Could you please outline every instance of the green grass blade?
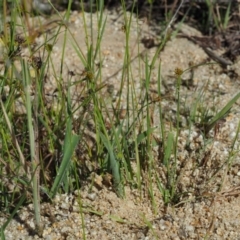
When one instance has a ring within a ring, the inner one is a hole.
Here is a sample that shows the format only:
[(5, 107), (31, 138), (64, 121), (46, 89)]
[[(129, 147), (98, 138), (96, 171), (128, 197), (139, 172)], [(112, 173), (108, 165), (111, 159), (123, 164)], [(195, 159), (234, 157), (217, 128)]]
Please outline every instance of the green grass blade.
[(22, 206), (26, 199), (26, 194), (23, 194), (20, 199), (20, 200), (17, 204), (13, 211), (6, 222), (1, 226), (1, 239), (5, 239), (4, 232), (6, 228), (13, 218), (16, 213), (18, 212), (20, 207)]
[(49, 194), (52, 199), (56, 194), (58, 190), (61, 183), (65, 180), (66, 174), (68, 171), (71, 164), (71, 158), (78, 143), (80, 139), (80, 136), (78, 135), (72, 134), (72, 121), (70, 120), (68, 120), (66, 129), (66, 133), (64, 141), (63, 152), (63, 158), (59, 169), (58, 170), (58, 174), (51, 189), (50, 194)]
[(152, 136), (151, 135), (156, 129), (156, 127), (152, 127), (154, 128), (150, 128), (145, 131), (141, 133), (137, 136), (137, 144), (139, 145), (143, 140), (147, 139), (148, 136)]
[(164, 151), (164, 155), (163, 164), (166, 166), (168, 166), (168, 163), (173, 149), (174, 137), (173, 133), (171, 132), (169, 132), (167, 141)]
[(118, 195), (118, 196), (123, 197), (123, 187), (121, 183), (121, 180), (119, 164), (115, 157), (112, 146), (110, 143), (109, 139), (100, 132), (100, 136), (103, 143), (106, 148), (107, 149), (110, 156), (110, 166), (112, 171), (114, 183), (114, 186)]
[(231, 16), (230, 18), (230, 13), (232, 5), (231, 1), (229, 1), (229, 2), (226, 13), (224, 19), (223, 27), (225, 31), (225, 29), (226, 29), (229, 23)]
[(207, 133), (214, 127), (217, 122), (218, 121), (226, 116), (230, 110), (234, 103), (236, 103), (236, 102), (239, 98), (240, 97), (240, 93), (239, 93), (234, 97), (223, 107), (221, 111), (220, 111), (215, 115), (216, 116), (212, 118), (211, 121), (209, 121), (205, 127), (205, 133)]
[[(39, 93), (35, 92), (34, 102), (32, 105), (32, 102), (30, 94), (30, 90), (32, 82), (32, 80), (30, 76), (29, 67), (29, 66), (25, 60), (21, 60), (22, 68), (22, 77), (24, 89), (25, 91), (26, 103), (27, 119), (29, 135), (30, 149), (31, 162), (32, 168), (32, 184), (33, 196), (34, 212), (36, 224), (36, 230), (40, 236), (41, 234), (42, 236), (43, 227), (41, 223), (40, 210), (40, 202), (39, 181), (39, 158), (38, 131), (38, 125), (37, 121), (38, 117), (37, 118), (38, 110), (38, 102), (36, 102)], [(32, 106), (33, 108), (33, 115), (32, 112)]]

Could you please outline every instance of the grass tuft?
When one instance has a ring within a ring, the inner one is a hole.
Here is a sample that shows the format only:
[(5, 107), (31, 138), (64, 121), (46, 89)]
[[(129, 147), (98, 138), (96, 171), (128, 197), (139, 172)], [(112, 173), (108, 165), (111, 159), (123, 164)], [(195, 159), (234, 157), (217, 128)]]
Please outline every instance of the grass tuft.
[[(215, 141), (211, 134), (221, 120), (227, 116), (240, 96), (239, 92), (220, 110), (210, 111), (210, 106), (204, 103), (204, 88), (199, 91), (191, 109), (185, 111), (188, 119), (186, 126), (182, 125), (183, 93), (183, 74), (202, 65), (191, 66), (185, 70), (179, 67), (173, 70), (175, 83), (172, 94), (176, 108), (171, 120), (166, 119), (162, 101), (166, 97), (162, 95), (162, 71), (159, 56), (168, 42), (174, 34), (168, 31), (185, 1), (182, 1), (162, 32), (162, 38), (152, 58), (139, 52), (137, 59), (143, 79), (140, 94), (136, 86), (139, 80), (133, 78), (134, 68), (130, 46), (135, 5), (129, 10), (126, 2), (122, 0), (123, 22), (122, 30), (125, 35), (125, 46), (122, 67), (120, 88), (116, 96), (105, 97), (102, 93), (108, 86), (104, 81), (102, 47), (107, 19), (104, 14), (104, 1), (99, 0), (96, 5), (97, 23), (94, 23), (93, 8), (88, 17), (83, 10), (82, 15), (85, 38), (85, 49), (82, 49), (68, 26), (70, 16), (71, 0), (66, 13), (60, 13), (52, 6), (59, 19), (54, 33), (50, 36), (40, 31), (47, 26), (40, 24), (41, 28), (34, 32), (30, 16), (23, 11), (17, 2), (13, 1), (14, 11), (9, 15), (11, 21), (2, 25), (1, 49), (2, 55), (0, 91), (0, 122), (2, 127), (0, 131), (0, 172), (1, 180), (0, 184), (2, 208), (9, 216), (6, 222), (1, 228), (1, 236), (4, 240), (4, 231), (19, 209), (26, 204), (33, 202), (35, 215), (36, 231), (40, 237), (43, 231), (40, 207), (41, 201), (52, 201), (57, 194), (68, 193), (81, 190), (81, 182), (86, 181), (93, 172), (97, 175), (111, 175), (114, 183), (109, 183), (119, 197), (124, 198), (126, 185), (138, 189), (142, 198), (146, 195), (150, 200), (155, 213), (159, 212), (156, 196), (156, 188), (158, 189), (166, 206), (184, 203), (186, 193), (181, 191), (180, 180), (185, 167), (180, 162), (179, 146), (182, 133), (187, 129), (189, 133), (186, 149), (190, 146), (190, 136), (196, 129), (205, 141), (198, 151), (202, 153), (202, 163), (196, 159), (196, 169), (206, 164), (208, 140)], [(78, 74), (69, 69), (67, 78), (64, 74), (65, 68), (64, 61), (69, 40), (83, 67)], [(219, 14), (217, 19), (211, 2), (207, 0), (209, 12), (220, 30), (227, 27), (230, 17), (230, 4), (223, 18)], [(56, 69), (53, 50), (57, 41), (62, 33), (63, 39), (60, 71)], [(238, 151), (235, 137), (229, 155), (224, 164), (230, 168)], [(52, 94), (46, 91), (46, 82), (51, 71), (55, 88)], [(78, 200), (82, 219), (83, 239), (86, 239), (82, 200), (80, 196)], [(151, 83), (155, 77), (157, 83), (156, 96), (151, 95)], [(44, 39), (44, 43), (36, 46), (36, 39), (41, 35)], [(154, 232), (151, 222), (144, 220), (149, 229)], [(5, 9), (1, 16), (6, 22), (7, 14)], [(35, 16), (34, 20), (41, 22), (40, 16)], [(152, 9), (155, 1), (148, 1)], [(94, 30), (94, 24), (97, 24), (97, 34)], [(157, 116), (159, 125), (153, 121)], [(92, 135), (86, 133), (91, 128)], [(120, 105), (126, 100), (125, 106)], [(75, 97), (73, 89), (77, 92)], [(214, 178), (214, 173), (209, 178)]]

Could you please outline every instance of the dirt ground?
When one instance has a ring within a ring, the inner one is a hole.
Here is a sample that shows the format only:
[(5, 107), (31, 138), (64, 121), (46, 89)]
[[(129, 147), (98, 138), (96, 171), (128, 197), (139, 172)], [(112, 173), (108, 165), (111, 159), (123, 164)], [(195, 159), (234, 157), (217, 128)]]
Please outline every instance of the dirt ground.
[[(236, 153), (232, 159), (230, 171), (226, 162), (229, 156), (238, 125), (240, 112), (238, 104), (235, 104), (230, 113), (221, 124), (220, 128), (212, 142), (205, 147), (205, 153), (201, 153), (204, 143), (201, 135), (197, 129), (193, 128), (190, 138), (191, 139), (190, 150), (184, 148), (189, 133), (187, 129), (182, 131), (179, 138), (179, 160), (181, 167), (179, 174), (179, 189), (186, 193), (178, 205), (165, 207), (160, 193), (157, 184), (153, 186), (155, 199), (154, 205), (147, 196), (147, 186), (143, 186), (142, 195), (136, 190), (126, 186), (126, 197), (121, 199), (106, 185), (101, 177), (96, 175), (97, 186), (92, 188), (90, 192), (88, 184), (79, 192), (68, 195), (57, 196), (53, 204), (42, 203), (42, 219), (45, 227), (42, 238), (33, 234), (34, 225), (32, 205), (23, 208), (5, 230), (6, 239), (82, 239), (85, 233), (86, 239), (146, 240), (151, 239), (209, 239), (216, 240), (225, 239), (240, 240), (240, 160), (238, 152), (238, 140), (235, 147)], [(183, 74), (183, 82), (191, 79), (191, 84), (181, 88), (181, 96), (186, 108), (190, 108), (204, 88), (203, 106), (220, 109), (239, 91), (240, 75), (240, 58), (236, 58), (233, 64), (224, 68), (218, 65), (205, 65), (197, 67), (192, 77), (190, 73)], [(167, 97), (161, 103), (165, 113), (165, 118), (173, 122), (177, 104), (168, 96), (175, 92), (174, 73), (176, 68), (187, 69), (190, 63), (199, 64), (205, 61), (212, 61), (201, 46), (186, 38), (180, 37), (172, 37), (158, 57), (151, 81), (151, 93), (156, 95), (158, 64), (161, 63), (162, 88), (162, 95)], [(126, 44), (124, 31), (122, 31), (123, 19), (113, 12), (105, 11), (104, 15), (107, 19), (101, 47), (101, 51), (103, 59), (102, 81), (109, 86), (113, 86), (116, 93), (120, 87), (121, 75)], [(143, 43), (138, 44), (140, 39), (152, 38), (157, 45), (159, 41), (159, 37), (144, 20), (137, 20), (134, 16), (132, 23), (129, 44), (132, 62), (132, 77), (137, 94), (141, 94), (144, 77), (144, 57), (138, 57), (140, 52), (142, 56), (147, 55), (151, 60), (158, 47), (146, 48)], [(71, 42), (72, 38), (68, 32), (67, 37), (68, 41), (65, 53), (63, 75), (67, 77), (69, 70), (79, 73), (84, 69)], [(83, 28), (82, 13), (72, 12), (68, 26), (81, 51), (86, 55), (85, 36)], [(60, 62), (64, 33), (61, 33), (52, 51), (52, 55), (55, 71), (60, 73)], [(201, 37), (201, 33), (185, 24), (181, 28), (181, 32), (189, 36), (196, 36)], [(54, 92), (56, 85), (50, 69), (47, 87), (50, 94)], [(93, 18), (93, 39), (96, 40), (97, 26), (97, 17), (96, 12)], [(154, 125), (159, 126), (157, 111), (155, 109)], [(80, 193), (83, 213), (80, 214), (78, 197)], [(90, 32), (90, 14), (86, 13), (87, 25)], [(78, 86), (72, 87), (72, 96), (77, 95)], [(188, 117), (183, 114), (182, 119), (183, 129)], [(39, 44), (45, 39), (41, 36), (36, 40)], [(124, 98), (121, 103), (122, 108), (127, 105)], [(1, 216), (0, 225), (4, 222), (5, 217)], [(107, 91), (103, 90), (102, 94), (106, 97)], [(199, 168), (194, 168), (197, 162), (199, 163)], [(159, 173), (163, 171), (159, 163)], [(224, 49), (220, 49), (218, 55)], [(72, 81), (78, 79), (73, 77)], [(218, 191), (220, 184), (222, 188)]]

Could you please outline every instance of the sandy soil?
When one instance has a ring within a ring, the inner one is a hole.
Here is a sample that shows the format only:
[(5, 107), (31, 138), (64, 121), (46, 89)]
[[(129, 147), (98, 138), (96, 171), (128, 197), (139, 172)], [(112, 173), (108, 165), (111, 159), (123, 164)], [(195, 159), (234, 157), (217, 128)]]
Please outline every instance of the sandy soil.
[[(219, 130), (208, 144), (204, 145), (203, 137), (194, 126), (190, 135), (190, 149), (186, 150), (185, 146), (189, 133), (184, 127), (189, 116), (182, 114), (183, 131), (179, 135), (179, 190), (183, 193), (177, 206), (165, 206), (156, 183), (153, 187), (155, 198), (154, 205), (147, 195), (147, 185), (143, 187), (141, 195), (137, 190), (126, 186), (126, 195), (125, 199), (120, 199), (104, 181), (100, 176), (95, 175), (96, 183), (92, 190), (87, 184), (80, 192), (76, 192), (70, 195), (57, 196), (53, 204), (42, 204), (42, 219), (45, 226), (42, 239), (83, 239), (84, 233), (87, 239), (123, 239), (146, 239), (220, 239), (240, 239), (240, 160), (238, 152), (238, 140), (235, 147), (236, 153), (232, 159), (230, 171), (226, 162), (231, 152), (232, 143), (237, 129), (240, 111), (239, 106), (235, 105), (229, 114), (221, 124)], [(206, 65), (195, 68), (192, 77), (189, 73), (183, 74), (183, 82), (191, 78), (191, 84), (181, 88), (182, 101), (186, 109), (190, 109), (204, 88), (203, 106), (220, 109), (239, 91), (239, 77), (232, 78), (229, 74), (232, 70), (239, 74), (239, 59), (225, 71), (218, 65)], [(176, 109), (176, 104), (174, 100), (169, 100), (175, 91), (174, 72), (176, 68), (187, 69), (190, 62), (198, 64), (208, 59), (207, 55), (201, 47), (184, 38), (172, 38), (158, 57), (152, 76), (150, 90), (154, 98), (156, 91), (158, 66), (161, 62), (162, 88), (163, 99), (161, 103), (165, 113), (165, 121), (174, 121), (174, 113)], [(101, 81), (110, 86), (114, 86), (114, 92), (119, 92), (125, 49), (125, 34), (122, 30), (123, 18), (119, 17), (115, 22), (117, 15), (106, 11), (104, 15), (107, 19), (101, 47), (103, 62), (102, 77)], [(157, 46), (147, 49), (142, 43), (138, 44), (141, 38), (153, 38), (157, 44), (160, 39), (147, 23), (134, 17), (132, 22), (129, 46), (132, 61), (131, 66), (133, 83), (137, 94), (141, 94), (144, 77), (144, 57), (137, 57), (141, 53), (151, 59), (157, 50)], [(6, 239), (41, 239), (32, 232), (34, 226), (32, 204), (21, 210), (5, 231)], [(72, 37), (67, 33), (68, 42), (65, 53), (63, 75), (67, 77), (69, 70), (80, 74), (84, 68), (71, 42)], [(68, 27), (82, 52), (86, 54), (85, 36), (83, 28), (82, 13), (73, 12)], [(52, 55), (56, 73), (60, 72), (60, 60), (64, 35), (62, 31), (53, 49)], [(50, 69), (47, 87), (49, 93), (53, 93), (56, 87), (56, 81)], [(190, 35), (202, 36), (197, 30), (184, 25), (181, 30)], [(97, 28), (97, 14), (93, 16), (93, 39), (96, 40)], [(154, 114), (153, 124), (159, 127), (159, 122), (156, 108)], [(72, 96), (76, 95), (81, 86), (74, 86), (72, 90)], [(90, 15), (86, 14), (88, 30), (90, 31)], [(164, 172), (160, 162), (157, 168), (160, 175)], [(83, 212), (80, 215), (79, 198), (80, 193)], [(124, 97), (120, 105), (124, 108), (126, 104)], [(43, 41), (42, 35), (37, 40), (38, 44)], [(6, 217), (2, 215), (0, 221), (1, 225)], [(100, 93), (106, 96), (107, 88)], [(77, 80), (76, 76), (70, 80)], [(157, 153), (157, 148), (152, 150)]]

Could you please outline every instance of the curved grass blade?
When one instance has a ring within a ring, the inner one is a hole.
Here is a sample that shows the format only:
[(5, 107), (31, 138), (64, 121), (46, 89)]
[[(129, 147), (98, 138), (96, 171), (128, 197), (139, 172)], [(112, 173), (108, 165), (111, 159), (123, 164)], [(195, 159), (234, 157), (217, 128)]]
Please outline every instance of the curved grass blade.
[(100, 132), (100, 135), (101, 139), (109, 154), (110, 160), (110, 165), (112, 172), (113, 176), (114, 186), (116, 190), (117, 194), (119, 197), (123, 197), (124, 196), (123, 191), (123, 187), (121, 182), (120, 169), (119, 164), (115, 157), (113, 150), (113, 148), (108, 138)]
[(240, 93), (239, 93), (234, 97), (223, 107), (221, 111), (220, 111), (206, 124), (204, 128), (205, 132), (206, 135), (214, 126), (215, 126), (218, 121), (222, 119), (228, 114), (232, 107), (235, 102), (236, 104), (236, 102), (239, 98), (240, 97)]
[(0, 229), (0, 233), (1, 239), (5, 240), (5, 237), (4, 232), (6, 228), (13, 218), (15, 214), (19, 211), (20, 207), (22, 206), (26, 199), (26, 194), (24, 193), (21, 197), (19, 202), (17, 204), (15, 208), (11, 214), (6, 222), (2, 225)]
[(70, 118), (67, 123), (65, 139), (64, 138), (63, 154), (63, 158), (59, 170), (58, 168), (58, 173), (50, 192), (50, 197), (53, 198), (56, 194), (59, 188), (60, 184), (66, 180), (67, 173), (71, 164), (71, 158), (78, 143), (80, 139), (80, 136), (78, 135), (72, 134), (72, 121)]

